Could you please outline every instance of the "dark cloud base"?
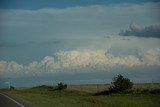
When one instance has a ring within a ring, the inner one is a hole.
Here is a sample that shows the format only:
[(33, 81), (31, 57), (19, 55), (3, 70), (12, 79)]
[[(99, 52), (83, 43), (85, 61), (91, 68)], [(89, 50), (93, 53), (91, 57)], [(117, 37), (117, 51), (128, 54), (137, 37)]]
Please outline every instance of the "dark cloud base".
[(119, 33), (119, 35), (124, 36), (132, 36), (143, 37), (147, 37), (160, 38), (160, 25), (156, 25), (146, 26), (142, 26), (135, 24), (131, 24), (128, 30), (122, 31)]

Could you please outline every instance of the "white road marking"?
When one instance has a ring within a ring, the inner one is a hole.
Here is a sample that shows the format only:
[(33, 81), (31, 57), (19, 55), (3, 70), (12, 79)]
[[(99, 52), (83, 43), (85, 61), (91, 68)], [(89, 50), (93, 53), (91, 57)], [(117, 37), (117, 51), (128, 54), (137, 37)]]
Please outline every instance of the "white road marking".
[(4, 94), (0, 93), (2, 95), (11, 100), (20, 106), (20, 107), (24, 107), (25, 106), (15, 100)]

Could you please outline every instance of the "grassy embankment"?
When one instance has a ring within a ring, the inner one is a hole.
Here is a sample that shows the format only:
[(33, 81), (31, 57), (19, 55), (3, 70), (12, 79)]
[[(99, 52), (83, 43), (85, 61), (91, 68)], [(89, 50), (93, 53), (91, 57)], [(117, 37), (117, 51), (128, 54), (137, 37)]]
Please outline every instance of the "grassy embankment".
[[(160, 105), (160, 95), (158, 94), (119, 94), (103, 95), (97, 96), (93, 95), (94, 92), (103, 90), (109, 86), (99, 85), (84, 85), (82, 86), (68, 86), (68, 89), (63, 91), (54, 91), (53, 89), (49, 88), (34, 88), (18, 90), (7, 91), (10, 93), (14, 94), (27, 100), (31, 102), (40, 107), (159, 107)], [(160, 88), (160, 84), (141, 84), (139, 85), (135, 85), (134, 88), (143, 89), (147, 88), (146, 89), (150, 88), (150, 89), (154, 88), (156, 89)]]

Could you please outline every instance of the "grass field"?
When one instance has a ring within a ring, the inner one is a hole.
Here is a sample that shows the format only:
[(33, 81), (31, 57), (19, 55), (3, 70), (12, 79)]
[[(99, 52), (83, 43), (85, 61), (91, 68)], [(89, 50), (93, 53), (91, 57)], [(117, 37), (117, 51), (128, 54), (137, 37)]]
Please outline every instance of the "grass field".
[[(67, 87), (68, 90), (74, 90), (82, 92), (93, 93), (99, 92), (105, 90), (106, 90), (112, 85), (108, 84), (94, 84), (90, 85), (72, 85)], [(153, 83), (155, 84), (149, 83), (145, 83), (141, 84), (135, 84), (133, 85), (133, 89), (137, 89), (141, 90), (146, 89), (160, 89), (160, 83)]]
[[(96, 96), (92, 94), (96, 89), (97, 91), (97, 85), (84, 85), (80, 86), (68, 86), (68, 89), (63, 91), (53, 91), (52, 89), (44, 88), (35, 88), (16, 90), (11, 90), (6, 92), (8, 92), (16, 95), (31, 102), (40, 107), (159, 107), (160, 105), (160, 95), (158, 94), (120, 94), (102, 95)], [(148, 88), (148, 85), (151, 87), (151, 84), (141, 84), (138, 85), (133, 87), (142, 88), (140, 87), (147, 88)], [(98, 86), (99, 90), (101, 90), (107, 88), (105, 85), (100, 85)], [(159, 84), (152, 84), (152, 87), (157, 88), (158, 88)], [(90, 91), (92, 91), (91, 93), (87, 93)]]

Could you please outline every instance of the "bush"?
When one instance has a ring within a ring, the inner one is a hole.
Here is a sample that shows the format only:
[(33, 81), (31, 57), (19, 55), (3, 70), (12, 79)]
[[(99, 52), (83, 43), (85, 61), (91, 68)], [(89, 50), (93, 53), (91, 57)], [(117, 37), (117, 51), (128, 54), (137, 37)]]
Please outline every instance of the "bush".
[(114, 85), (110, 87), (109, 90), (111, 92), (122, 92), (128, 89), (131, 89), (133, 85), (133, 83), (127, 78), (125, 78), (121, 75), (119, 75), (117, 76), (112, 79), (114, 81), (110, 84)]
[(62, 90), (67, 88), (67, 84), (63, 84), (61, 81), (59, 84), (58, 82), (58, 85), (56, 89), (57, 90)]
[(36, 88), (47, 89), (53, 89), (55, 87), (48, 85), (42, 85), (38, 86), (32, 88)]
[(160, 94), (160, 89), (154, 89), (149, 92), (152, 94)]

